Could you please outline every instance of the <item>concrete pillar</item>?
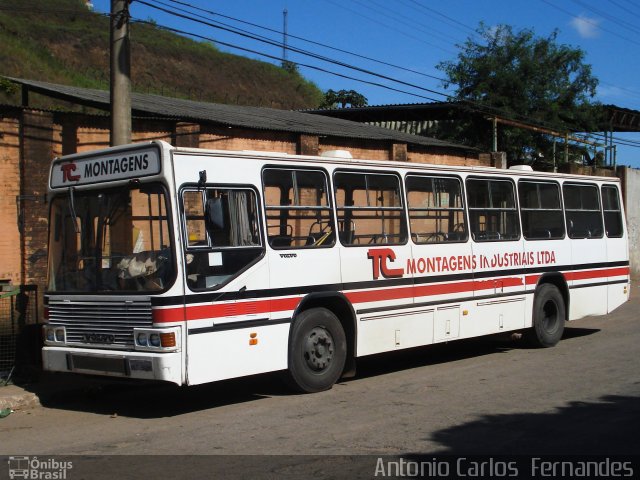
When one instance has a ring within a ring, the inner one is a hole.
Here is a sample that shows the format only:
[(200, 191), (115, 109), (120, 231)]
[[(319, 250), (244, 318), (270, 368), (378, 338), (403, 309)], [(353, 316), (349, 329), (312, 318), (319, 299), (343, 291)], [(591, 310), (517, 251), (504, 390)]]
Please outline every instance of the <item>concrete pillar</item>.
[(316, 135), (311, 135), (301, 134), (298, 141), (297, 148), (297, 153), (301, 155), (317, 156), (319, 153), (319, 137)]
[(398, 144), (394, 143), (391, 148), (391, 161), (400, 161), (404, 162), (408, 161), (407, 148), (407, 144), (402, 143)]
[(200, 148), (200, 125), (198, 124), (183, 122), (177, 122), (175, 126), (173, 142), (176, 147)]
[(77, 153), (78, 137), (77, 138), (78, 130), (78, 125), (75, 117), (68, 115), (64, 115), (62, 122), (62, 130), (61, 134), (62, 138), (62, 155), (67, 155)]
[(506, 152), (492, 152), (491, 155), (491, 166), (493, 166), (499, 169), (507, 169), (507, 157)]

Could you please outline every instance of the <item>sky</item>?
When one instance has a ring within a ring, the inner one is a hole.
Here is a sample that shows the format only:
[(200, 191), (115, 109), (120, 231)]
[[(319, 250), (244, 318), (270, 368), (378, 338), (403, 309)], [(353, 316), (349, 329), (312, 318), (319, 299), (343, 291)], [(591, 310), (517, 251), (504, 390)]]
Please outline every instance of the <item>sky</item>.
[[(288, 46), (362, 69), (358, 71), (291, 51), (287, 52), (287, 60), (298, 63), (300, 73), (323, 90), (355, 90), (367, 97), (369, 105), (405, 104), (444, 101), (453, 89), (446, 90), (442, 83), (443, 73), (435, 67), (441, 62), (456, 60), (460, 45), (470, 37), (476, 38), (475, 31), (481, 22), (491, 27), (501, 24), (511, 25), (515, 30), (532, 29), (537, 36), (546, 37), (555, 30), (559, 31), (557, 42), (582, 49), (594, 75), (600, 81), (595, 101), (640, 111), (640, 0), (237, 0), (229, 1), (201, 0), (134, 0), (130, 8), (132, 19), (155, 21), (158, 25), (189, 32), (210, 39), (222, 50), (280, 65), (282, 54), (284, 13), (286, 9)], [(617, 163), (640, 168), (640, 133), (621, 133), (614, 133), (614, 141), (617, 145)], [(266, 37), (277, 45), (271, 45), (214, 27), (164, 12), (160, 9), (168, 10), (225, 28), (241, 29), (251, 35)], [(108, 13), (111, 0), (93, 0), (94, 10)], [(373, 77), (364, 70), (389, 78)], [(241, 47), (254, 52), (243, 51), (231, 46)], [(348, 79), (346, 75), (369, 83)]]

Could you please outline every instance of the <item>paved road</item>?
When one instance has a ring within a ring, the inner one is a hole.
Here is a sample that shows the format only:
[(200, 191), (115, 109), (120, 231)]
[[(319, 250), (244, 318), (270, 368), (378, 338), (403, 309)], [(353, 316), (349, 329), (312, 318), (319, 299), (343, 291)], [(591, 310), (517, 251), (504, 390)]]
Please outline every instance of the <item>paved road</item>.
[(194, 387), (108, 385), (85, 393), (75, 398), (61, 398), (40, 408), (20, 411), (0, 421), (0, 454), (25, 455), (181, 454), (420, 455), (443, 453), (458, 455), (485, 454), (637, 454), (640, 450), (640, 436), (636, 433), (640, 420), (640, 296), (635, 291), (631, 301), (609, 316), (588, 318), (570, 324), (560, 345), (550, 349), (530, 349), (507, 338), (484, 338), (378, 356), (359, 361), (359, 376), (336, 385), (331, 391), (310, 395), (291, 395), (273, 374)]

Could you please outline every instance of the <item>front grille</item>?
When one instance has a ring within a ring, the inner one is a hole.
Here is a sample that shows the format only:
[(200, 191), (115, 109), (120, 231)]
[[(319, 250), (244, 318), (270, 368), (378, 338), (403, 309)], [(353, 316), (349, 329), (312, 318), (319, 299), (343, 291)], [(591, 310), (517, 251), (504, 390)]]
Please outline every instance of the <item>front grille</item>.
[(67, 343), (104, 348), (111, 348), (134, 347), (133, 328), (147, 328), (152, 326), (152, 317), (151, 302), (149, 297), (137, 298), (124, 298), (120, 297), (112, 300), (56, 299), (49, 299), (48, 305), (49, 313), (49, 324), (65, 326)]

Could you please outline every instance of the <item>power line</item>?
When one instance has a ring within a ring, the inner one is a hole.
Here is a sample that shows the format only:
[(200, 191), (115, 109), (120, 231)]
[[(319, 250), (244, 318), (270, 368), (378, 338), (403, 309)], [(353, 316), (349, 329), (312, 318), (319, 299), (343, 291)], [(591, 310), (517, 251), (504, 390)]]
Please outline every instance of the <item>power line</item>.
[[(421, 9), (435, 14), (445, 19), (456, 28), (460, 29), (461, 26), (468, 31), (475, 37), (477, 36), (475, 29), (461, 22), (438, 11), (432, 8), (426, 6), (420, 3), (415, 0), (408, 0), (414, 4)], [(459, 28), (455, 25), (460, 26)]]
[[(444, 78), (422, 72), (395, 64), (333, 46), (306, 38), (287, 33), (288, 38), (292, 38), (298, 40), (311, 44), (349, 55), (369, 61), (404, 71), (440, 81), (447, 81)], [(173, 3), (180, 4), (188, 7), (214, 16), (218, 16), (240, 23), (281, 35), (283, 32), (257, 24), (209, 10), (194, 6), (179, 0), (168, 0)], [(171, 7), (192, 14), (194, 14), (183, 9), (176, 7)], [(156, 3), (168, 5), (159, 0), (155, 0)]]
[(607, 85), (614, 88), (627, 93), (628, 94), (636, 98), (640, 99), (640, 92), (613, 84), (610, 83), (605, 81), (600, 80), (600, 84)]
[[(634, 12), (632, 11), (628, 8), (614, 0), (608, 0), (610, 3), (622, 10), (627, 14), (640, 18), (640, 13)], [(637, 9), (637, 6), (632, 4), (632, 6), (636, 7)]]
[[(226, 42), (222, 42), (210, 37), (178, 29), (139, 19), (135, 19), (135, 22), (147, 24), (175, 33), (213, 42), (242, 51), (255, 54), (278, 61), (279, 57), (255, 50), (242, 47)], [(320, 67), (303, 63), (299, 63), (300, 66), (347, 79), (401, 93), (431, 101), (437, 101), (436, 99), (383, 84), (347, 75)], [(489, 115), (495, 115), (500, 114), (502, 118), (516, 119), (509, 113), (496, 108), (473, 103), (468, 101), (462, 101), (457, 104), (464, 110)], [(540, 126), (557, 128), (543, 122), (536, 122), (523, 115), (515, 115), (526, 121), (531, 127)], [(618, 143), (627, 145), (640, 147), (640, 141), (635, 146), (632, 140), (624, 140)], [(603, 135), (591, 132), (590, 136), (605, 137)]]
[[(431, 78), (446, 83), (447, 79), (428, 74), (380, 60), (322, 43), (307, 39), (303, 37), (288, 34), (289, 37), (305, 42), (335, 51), (373, 62), (378, 64), (387, 66), (428, 78)], [(209, 15), (225, 18), (240, 23), (281, 35), (281, 31), (270, 28), (251, 22), (210, 10), (195, 6), (183, 1), (177, 0), (167, 0), (173, 3), (188, 7), (194, 10), (206, 13)], [(430, 8), (424, 6), (414, 0), (408, 0), (427, 10), (454, 21), (455, 20)], [(621, 87), (602, 81), (601, 84), (606, 84), (636, 96), (640, 94), (629, 89)], [(169, 7), (194, 15), (198, 15), (187, 10), (173, 6)], [(232, 28), (237, 28), (199, 15), (199, 17), (213, 21)], [(160, 5), (170, 6), (160, 0), (153, 0)], [(457, 23), (472, 31), (472, 28), (457, 21)], [(252, 33), (245, 30), (240, 30), (246, 33)], [(277, 40), (268, 39), (272, 42)]]
[[(404, 81), (366, 69), (359, 67), (318, 54), (287, 45), (288, 50), (329, 63), (340, 66), (396, 83), (429, 93), (442, 96), (446, 98), (453, 98), (446, 94), (441, 92), (408, 82)], [(171, 11), (162, 7), (157, 6), (143, 0), (136, 0), (137, 2), (172, 15), (221, 30), (230, 32), (235, 34), (280, 48), (283, 44), (279, 41), (272, 40), (262, 36), (244, 32), (239, 29), (229, 28), (225, 26), (217, 25), (209, 21), (196, 18), (180, 13)]]
[[(538, 120), (534, 120), (524, 115), (510, 113), (498, 108), (466, 100), (458, 103), (463, 109), (487, 115), (499, 115), (505, 118), (514, 119), (518, 118), (534, 126), (536, 125), (548, 128), (558, 129), (558, 127)], [(380, 78), (441, 96), (453, 101), (453, 97), (441, 92), (398, 80), (394, 78), (331, 59), (326, 57), (297, 49), (291, 50), (314, 58)], [(313, 65), (297, 63), (301, 66), (366, 84), (433, 101), (438, 101), (431, 97), (403, 90), (379, 83), (353, 77)], [(247, 34), (241, 34), (235, 31), (181, 14), (174, 12), (149, 4), (143, 0), (137, 0), (138, 2), (179, 17), (184, 18), (219, 29), (237, 33), (242, 36), (280, 47), (281, 43), (263, 39)], [(175, 32), (215, 42), (222, 45), (259, 55), (279, 61), (279, 57), (225, 42), (221, 42), (211, 38), (185, 31), (174, 29), (170, 27), (162, 27)], [(604, 136), (592, 133), (593, 136)]]
[(580, 0), (572, 0), (573, 2), (594, 13), (622, 27), (635, 33), (640, 33), (640, 29), (634, 25), (627, 22), (607, 13), (588, 4)]
[[(639, 6), (631, 0), (621, 0), (627, 3), (631, 7), (634, 9), (639, 8)], [(626, 8), (622, 6), (619, 5), (620, 8), (624, 9), (629, 12), (628, 8)], [(612, 0), (608, 0), (615, 4), (617, 3)]]
[(412, 23), (417, 27), (413, 27), (417, 30), (431, 36), (437, 36), (447, 42), (457, 42), (456, 38), (441, 32), (429, 26), (427, 26), (413, 18), (401, 14), (394, 10), (385, 7), (372, 0), (368, 0), (364, 1), (360, 0), (352, 0), (362, 7), (374, 12), (380, 13), (385, 18), (389, 18), (403, 25), (407, 25), (407, 21)]
[(450, 54), (455, 54), (455, 52), (446, 49), (438, 45), (428, 42), (421, 38), (410, 34), (403, 30), (400, 30), (383, 22), (367, 16), (356, 10), (350, 8), (340, 3), (336, 2), (332, 0), (324, 0), (330, 3), (339, 8), (344, 9), (354, 14), (398, 33), (402, 35), (425, 44), (443, 51)]
[[(638, 45), (640, 45), (640, 42), (634, 40), (619, 34), (616, 32), (605, 28), (600, 25), (596, 22), (594, 22), (586, 18), (581, 18), (581, 20), (588, 24), (601, 30), (609, 33), (628, 42)], [(552, 3), (548, 0), (539, 0), (542, 2), (550, 6), (555, 9), (560, 11), (573, 18), (579, 18), (569, 11)]]
[[(225, 42), (220, 41), (210, 37), (162, 25), (158, 23), (136, 18), (132, 18), (135, 22), (150, 25), (168, 31), (182, 35), (193, 37), (212, 42), (231, 48), (258, 55), (275, 60), (281, 60), (280, 57), (244, 47)], [(438, 101), (433, 98), (399, 89), (379, 83), (353, 77), (316, 66), (302, 63), (296, 62), (297, 65), (344, 78), (401, 93), (432, 101)]]

